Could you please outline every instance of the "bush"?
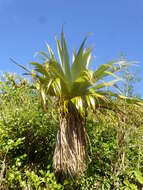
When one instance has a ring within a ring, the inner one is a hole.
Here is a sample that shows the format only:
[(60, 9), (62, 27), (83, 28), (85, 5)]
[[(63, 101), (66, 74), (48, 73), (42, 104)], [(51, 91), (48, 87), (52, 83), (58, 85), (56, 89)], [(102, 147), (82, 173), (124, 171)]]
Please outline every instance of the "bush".
[(39, 190), (50, 189), (85, 190), (106, 190), (119, 189), (124, 190), (133, 189), (131, 190), (141, 189), (143, 185), (143, 120), (142, 122), (143, 113), (141, 109), (137, 109), (133, 106), (129, 106), (124, 102), (119, 102), (125, 110), (123, 110), (125, 114), (118, 114), (108, 111), (102, 113), (97, 110), (96, 113), (88, 113), (86, 128), (88, 136), (89, 149), (88, 152), (88, 166), (86, 174), (79, 179), (66, 179), (63, 185), (57, 183), (53, 171), (52, 164), (52, 160), (58, 123), (58, 117), (54, 101), (45, 108), (42, 107), (42, 102), (38, 93), (28, 81), (11, 74), (6, 74), (0, 84), (0, 158), (1, 162), (0, 167), (0, 186), (2, 190), (9, 189), (24, 189)]

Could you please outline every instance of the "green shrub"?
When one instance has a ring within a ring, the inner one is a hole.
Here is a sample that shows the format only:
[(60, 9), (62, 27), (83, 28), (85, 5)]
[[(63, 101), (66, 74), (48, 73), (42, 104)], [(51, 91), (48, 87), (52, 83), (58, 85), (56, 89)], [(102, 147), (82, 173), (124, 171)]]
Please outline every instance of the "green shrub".
[(54, 101), (45, 108), (42, 107), (42, 102), (39, 95), (32, 85), (32, 84), (14, 75), (6, 74), (0, 84), (0, 166), (0, 185), (2, 190), (8, 189), (13, 190), (17, 189), (44, 190), (64, 189), (67, 190), (95, 190), (93, 189), (102, 190), (126, 190), (130, 189), (132, 190), (141, 189), (143, 185), (143, 111), (132, 106), (128, 106), (125, 102), (122, 102), (125, 115), (121, 114), (117, 115), (111, 111), (107, 111), (103, 113), (89, 113), (87, 118), (86, 127), (88, 138), (89, 147), (88, 154), (88, 166), (86, 174), (79, 179), (66, 179), (63, 185), (57, 183), (53, 172), (52, 163), (53, 152), (55, 144), (56, 132), (58, 125), (58, 117)]

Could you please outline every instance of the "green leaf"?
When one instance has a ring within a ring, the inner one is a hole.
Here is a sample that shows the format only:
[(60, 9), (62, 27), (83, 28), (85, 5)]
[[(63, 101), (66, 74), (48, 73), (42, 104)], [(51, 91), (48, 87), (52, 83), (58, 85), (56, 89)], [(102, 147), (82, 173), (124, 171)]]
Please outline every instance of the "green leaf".
[(79, 110), (80, 113), (84, 112), (83, 111), (83, 101), (81, 97), (79, 96), (80, 97), (76, 97), (71, 99), (72, 103), (76, 106), (77, 110)]
[(54, 59), (54, 54), (51, 48), (50, 47), (50, 46), (47, 42), (46, 45), (47, 46), (50, 57), (50, 59)]
[(46, 105), (46, 96), (44, 87), (42, 85), (41, 90), (41, 94), (43, 101), (44, 105)]
[(71, 74), (70, 67), (69, 56), (66, 44), (63, 31), (62, 30), (61, 36), (61, 40), (62, 38), (61, 43), (62, 51), (63, 55), (63, 59), (62, 62), (63, 60), (63, 65), (65, 73), (65, 75), (68, 81), (71, 81)]
[(95, 89), (93, 90), (98, 90), (102, 88), (113, 86), (118, 82), (119, 82), (119, 79), (116, 79), (108, 82), (104, 82), (97, 85), (93, 87)]
[(56, 36), (56, 41), (58, 54), (60, 62), (62, 67), (63, 73), (64, 73), (67, 80), (67, 81), (71, 81), (71, 75), (70, 68), (69, 57), (67, 48), (63, 32), (61, 34), (61, 46), (58, 39)]
[(95, 97), (91, 95), (87, 95), (86, 98), (86, 99), (88, 106), (94, 110), (95, 110)]
[[(111, 69), (111, 67), (115, 62), (116, 61), (112, 61), (107, 64), (103, 64), (95, 71), (93, 75), (95, 83), (97, 80), (98, 82), (98, 80), (103, 78), (105, 73), (105, 71), (107, 71), (110, 67)], [(108, 75), (107, 72), (106, 75)]]
[(143, 185), (143, 176), (141, 172), (137, 170), (135, 171), (134, 172), (135, 176), (139, 183)]
[(63, 59), (62, 50), (60, 44), (60, 43), (57, 37), (55, 37), (56, 41), (57, 49), (58, 54), (60, 63), (63, 68)]
[(33, 62), (29, 63), (35, 66), (34, 70), (37, 72), (42, 73), (40, 74), (47, 75), (48, 74), (44, 66), (41, 64), (37, 62)]
[(87, 39), (87, 37), (85, 37), (81, 45), (77, 54), (73, 63), (72, 64), (72, 68), (71, 72), (72, 78), (73, 81), (77, 79), (77, 78), (80, 74), (81, 73), (82, 65), (83, 64), (81, 60), (82, 60), (83, 50), (85, 43)]

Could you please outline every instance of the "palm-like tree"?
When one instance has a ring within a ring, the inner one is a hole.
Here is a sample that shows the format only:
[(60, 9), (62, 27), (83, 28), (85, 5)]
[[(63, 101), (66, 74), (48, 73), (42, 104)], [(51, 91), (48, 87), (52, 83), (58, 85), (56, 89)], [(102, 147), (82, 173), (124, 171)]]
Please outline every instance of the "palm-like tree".
[[(84, 120), (85, 114), (85, 108), (88, 112), (88, 110), (96, 111), (96, 109), (103, 108), (112, 109), (113, 111), (117, 110), (117, 106), (114, 105), (112, 97), (121, 98), (126, 98), (104, 88), (111, 86), (117, 87), (116, 84), (120, 79), (114, 74), (129, 63), (125, 61), (113, 61), (106, 64), (102, 64), (98, 69), (94, 71), (89, 69), (89, 65), (91, 61), (91, 48), (84, 49), (86, 38), (83, 41), (77, 53), (76, 53), (74, 49), (73, 53), (72, 64), (70, 64), (70, 60), (64, 36), (63, 31), (61, 34), (61, 44), (56, 36), (57, 51), (58, 53), (58, 59), (57, 59), (49, 45), (47, 43), (48, 54), (41, 52), (41, 54), (43, 57), (43, 63), (33, 62), (34, 68), (31, 74), (26, 68), (27, 72), (33, 76), (36, 81), (36, 85), (42, 96), (44, 104), (46, 104), (47, 98), (52, 96), (56, 97), (57, 105), (59, 116), (59, 126), (57, 134), (56, 145), (53, 158), (53, 164), (56, 174), (60, 174), (76, 176), (82, 175), (86, 169), (87, 142), (85, 124)], [(104, 78), (110, 76), (110, 80), (105, 83)], [(111, 77), (115, 78), (111, 80)]]

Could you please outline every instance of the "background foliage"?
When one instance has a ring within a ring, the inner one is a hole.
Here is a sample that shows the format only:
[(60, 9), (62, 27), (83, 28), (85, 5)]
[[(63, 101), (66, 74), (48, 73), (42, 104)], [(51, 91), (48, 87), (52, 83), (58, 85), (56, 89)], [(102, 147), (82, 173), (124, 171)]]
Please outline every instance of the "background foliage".
[(126, 102), (119, 102), (122, 106), (125, 114), (117, 115), (111, 111), (107, 111), (92, 113), (88, 113), (86, 120), (86, 127), (88, 135), (89, 150), (87, 174), (79, 179), (66, 179), (64, 184), (58, 184), (53, 172), (52, 163), (53, 152), (55, 144), (56, 132), (58, 125), (58, 118), (56, 108), (54, 101), (45, 109), (41, 107), (42, 102), (39, 95), (29, 82), (12, 74), (5, 74), (0, 83), (0, 165), (0, 187), (2, 190), (9, 189), (22, 189), (26, 190), (31, 189), (40, 190), (49, 189), (68, 189), (66, 190), (74, 189), (89, 190), (95, 189), (102, 190), (121, 189), (130, 190), (142, 189), (143, 185), (143, 111), (127, 104)]

